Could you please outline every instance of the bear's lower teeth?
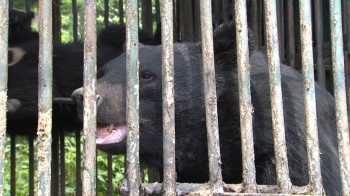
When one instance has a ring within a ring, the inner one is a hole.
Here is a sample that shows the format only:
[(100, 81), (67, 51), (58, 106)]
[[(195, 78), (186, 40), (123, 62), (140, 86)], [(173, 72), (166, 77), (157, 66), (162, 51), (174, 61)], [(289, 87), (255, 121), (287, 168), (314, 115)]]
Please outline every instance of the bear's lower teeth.
[(108, 132), (111, 133), (112, 133), (114, 126), (114, 124), (109, 124), (108, 128), (107, 129)]

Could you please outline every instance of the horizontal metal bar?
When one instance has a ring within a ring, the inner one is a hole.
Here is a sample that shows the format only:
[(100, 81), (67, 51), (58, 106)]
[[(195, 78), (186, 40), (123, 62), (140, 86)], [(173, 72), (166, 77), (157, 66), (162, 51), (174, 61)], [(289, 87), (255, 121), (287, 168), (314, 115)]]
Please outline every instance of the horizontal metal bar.
[(53, 103), (68, 104), (77, 104), (73, 102), (71, 98), (60, 97), (56, 97), (54, 98), (53, 99)]

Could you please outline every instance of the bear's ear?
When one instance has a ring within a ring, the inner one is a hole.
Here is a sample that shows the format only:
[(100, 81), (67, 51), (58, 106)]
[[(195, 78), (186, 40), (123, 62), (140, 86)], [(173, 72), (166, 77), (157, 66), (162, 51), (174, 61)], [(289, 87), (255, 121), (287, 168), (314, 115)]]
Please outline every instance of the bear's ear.
[(8, 66), (10, 66), (14, 65), (22, 60), (23, 56), (26, 54), (26, 50), (25, 52), (22, 48), (16, 47), (14, 48), (9, 48), (8, 51)]
[[(213, 34), (214, 50), (215, 55), (218, 55), (224, 53), (230, 53), (234, 52), (235, 55), (236, 51), (237, 45), (236, 38), (236, 26), (234, 21), (230, 21), (220, 25), (217, 29), (215, 29)], [(248, 30), (248, 42), (249, 52), (251, 55), (253, 51), (257, 49), (255, 39), (253, 33), (249, 27)]]

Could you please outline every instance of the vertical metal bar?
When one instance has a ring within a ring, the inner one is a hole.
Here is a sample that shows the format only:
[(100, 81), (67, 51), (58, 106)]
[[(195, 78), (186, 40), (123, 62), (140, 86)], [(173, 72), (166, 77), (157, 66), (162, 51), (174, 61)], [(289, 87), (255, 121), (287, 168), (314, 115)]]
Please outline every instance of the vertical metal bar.
[(31, 10), (31, 0), (26, 0), (26, 12), (30, 12)]
[(11, 195), (16, 195), (16, 163), (16, 137), (15, 135), (11, 135)]
[(4, 161), (5, 157), (6, 135), (6, 113), (7, 91), (7, 83), (8, 73), (7, 68), (8, 70), (7, 59), (8, 37), (8, 16), (9, 10), (8, 12), (9, 7), (8, 0), (2, 0), (1, 3), (0, 10), (2, 14), (0, 18), (0, 54), (1, 58), (0, 63), (0, 108), (2, 108), (0, 111), (0, 169), (0, 195), (3, 195), (4, 191), (4, 168), (5, 163)]
[(59, 134), (60, 138), (60, 144), (59, 142), (60, 148), (60, 194), (61, 196), (65, 195), (65, 162), (65, 137), (64, 132), (62, 132)]
[(120, 24), (124, 24), (124, 15), (123, 4), (124, 0), (119, 0), (119, 9), (118, 7), (119, 11), (119, 14)]
[(287, 15), (287, 62), (289, 66), (294, 67), (295, 67), (295, 39), (294, 16), (294, 5), (293, 0), (287, 0), (287, 9), (286, 7)]
[(205, 97), (206, 123), (208, 143), (209, 172), (209, 182), (213, 193), (223, 193), (223, 187), (221, 169), (220, 147), (219, 144), (219, 133), (218, 122), (216, 88), (215, 78), (215, 74), (213, 44), (213, 37), (211, 9), (211, 0), (201, 0), (200, 3), (201, 23), (202, 47), (203, 69), (204, 95)]
[(138, 61), (139, 57), (138, 48), (138, 7), (137, 0), (126, 0), (126, 67), (127, 81), (126, 100), (127, 106), (126, 110), (127, 118), (127, 128), (128, 132), (127, 143), (127, 171), (126, 173), (128, 182), (129, 192), (130, 195), (139, 195), (140, 182), (139, 155), (139, 87), (139, 77), (138, 70), (139, 66)]
[(108, 182), (107, 180), (108, 186), (108, 194), (109, 196), (113, 195), (113, 175), (112, 171), (113, 172), (112, 168), (113, 164), (112, 166), (113, 162), (112, 161), (112, 156), (111, 154), (107, 154), (107, 160), (108, 166), (107, 164), (108, 170)]
[(276, 0), (265, 0), (264, 2), (266, 22), (266, 31), (267, 51), (269, 70), (269, 82), (271, 98), (272, 122), (273, 127), (274, 145), (274, 149), (276, 160), (277, 186), (279, 186), (281, 193), (289, 193), (291, 186), (289, 175), (287, 154), (286, 147), (285, 135), (282, 97), (281, 86), (280, 67), (279, 46), (278, 33), (276, 15)]
[(83, 127), (84, 133), (83, 167), (83, 171), (82, 186), (84, 196), (91, 196), (96, 195), (96, 145), (95, 141), (96, 135), (95, 131), (96, 129), (96, 71), (96, 6), (96, 0), (85, 0), (84, 5), (84, 64), (84, 122)]
[(313, 58), (312, 35), (311, 8), (310, 1), (299, 1), (300, 19), (301, 48), (302, 66), (302, 70), (304, 78), (304, 96), (306, 119), (307, 144), (309, 177), (310, 181), (311, 191), (316, 195), (322, 195), (322, 179), (320, 165), (320, 156), (318, 139), (317, 124), (316, 109), (315, 88), (314, 79)]
[(52, 19), (53, 27), (53, 40), (59, 42), (61, 42), (61, 15), (60, 10), (61, 0), (51, 0), (53, 1), (52, 6), (53, 15)]
[(143, 0), (144, 1), (141, 1), (142, 10), (141, 8), (142, 14), (142, 29), (146, 30), (150, 32), (153, 32), (153, 23), (152, 18), (153, 20), (152, 13), (152, 0)]
[(350, 112), (350, 1), (346, 0), (345, 4), (346, 18), (347, 29), (346, 44), (347, 48), (346, 59), (345, 63), (346, 63), (345, 69), (346, 67), (346, 88), (348, 92), (347, 93), (348, 115)]
[(74, 42), (78, 42), (78, 20), (77, 5), (76, 0), (72, 0), (72, 6), (73, 22), (73, 38)]
[(330, 0), (331, 30), (331, 37), (332, 59), (333, 70), (334, 80), (334, 94), (336, 102), (336, 116), (338, 133), (339, 147), (339, 152), (341, 173), (342, 187), (343, 195), (350, 195), (350, 159), (349, 132), (348, 119), (346, 99), (346, 94), (344, 73), (343, 48), (342, 25), (340, 0)]
[(279, 52), (280, 58), (284, 59), (285, 58), (284, 49), (284, 18), (283, 5), (283, 1), (276, 1), (277, 5), (276, 3), (277, 18), (278, 30), (279, 50)]
[(241, 16), (239, 17), (235, 17), (236, 27), (236, 32), (237, 48), (240, 50), (237, 50), (237, 59), (238, 71), (239, 85), (240, 115), (242, 155), (243, 183), (245, 187), (245, 192), (251, 193), (256, 192), (256, 180), (255, 173), (256, 173), (254, 161), (253, 131), (252, 116), (252, 112), (253, 110), (251, 102), (250, 87), (250, 72), (249, 59), (248, 36), (248, 29), (246, 13), (246, 0), (236, 0), (235, 7), (236, 16)]
[(323, 63), (323, 52), (322, 48), (323, 44), (323, 24), (322, 1), (317, 1), (314, 1), (315, 19), (315, 31), (318, 33), (315, 33), (316, 37), (316, 51), (317, 71), (317, 80), (320, 85), (325, 88), (325, 69)]
[(104, 0), (104, 23), (105, 27), (107, 27), (109, 22), (109, 0)]
[(51, 133), (52, 123), (52, 0), (39, 0), (39, 41), (40, 39), (39, 48), (38, 89), (38, 108), (39, 112), (38, 129), (38, 136), (37, 140), (38, 146), (38, 165), (37, 169), (38, 181), (38, 189), (37, 193), (39, 196), (43, 195), (51, 195), (51, 161), (52, 137)]
[(81, 137), (81, 133), (79, 129), (77, 130), (76, 131), (75, 139), (76, 141), (76, 194), (74, 195), (79, 196), (83, 195), (82, 194), (82, 189), (81, 172), (81, 143), (80, 141)]
[(172, 0), (162, 0), (161, 5), (162, 44), (162, 82), (163, 112), (163, 163), (164, 167), (163, 172), (164, 175), (163, 186), (164, 195), (176, 195), (176, 188), (175, 151), (175, 118), (174, 85), (174, 60), (173, 33), (173, 4)]
[(34, 196), (34, 174), (35, 176), (34, 167), (34, 140), (32, 136), (30, 136), (28, 140), (29, 146), (29, 194), (30, 196)]

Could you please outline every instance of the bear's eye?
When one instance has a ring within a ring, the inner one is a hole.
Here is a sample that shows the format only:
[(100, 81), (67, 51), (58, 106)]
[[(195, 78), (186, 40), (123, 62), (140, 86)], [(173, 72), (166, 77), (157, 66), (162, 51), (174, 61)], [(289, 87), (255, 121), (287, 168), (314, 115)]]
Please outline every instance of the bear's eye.
[(148, 72), (144, 72), (142, 75), (142, 79), (147, 80), (149, 80), (153, 78), (153, 77), (152, 73)]

